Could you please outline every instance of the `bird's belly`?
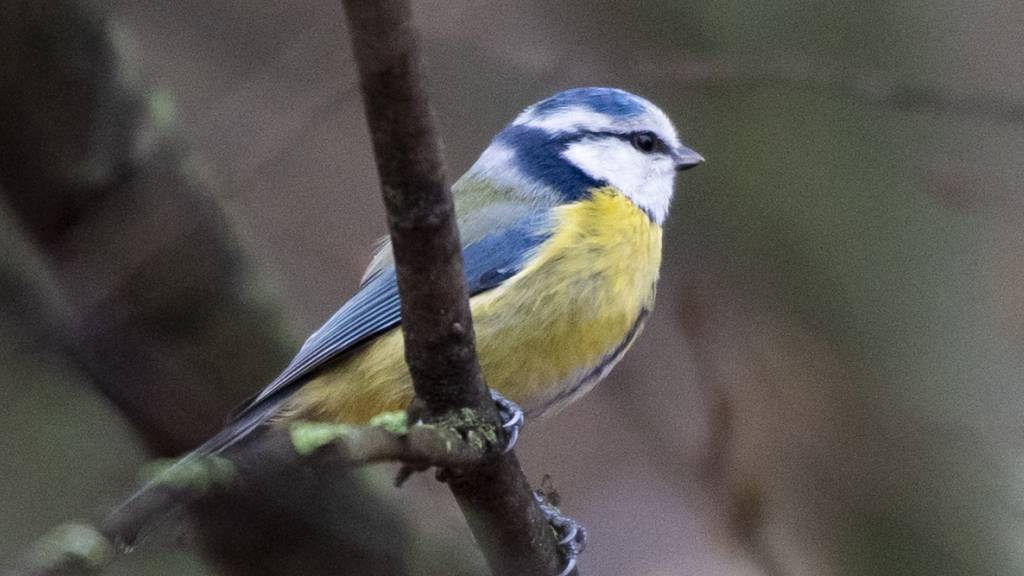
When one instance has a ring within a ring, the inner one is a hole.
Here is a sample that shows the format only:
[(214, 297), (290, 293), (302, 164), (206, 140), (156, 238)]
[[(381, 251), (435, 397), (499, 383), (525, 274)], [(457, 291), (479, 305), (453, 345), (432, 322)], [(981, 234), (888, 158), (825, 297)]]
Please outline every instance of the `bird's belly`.
[[(479, 360), (486, 383), (537, 414), (577, 397), (603, 376), (628, 348), (653, 304), (661, 256), (661, 229), (628, 199), (611, 189), (598, 189), (588, 199), (556, 208), (550, 237), (520, 272), (498, 287), (471, 299)], [(359, 423), (382, 411), (402, 409), (412, 400), (412, 387), (405, 363), (400, 327), (376, 339), (322, 371), (296, 392), (285, 412), (296, 416)]]

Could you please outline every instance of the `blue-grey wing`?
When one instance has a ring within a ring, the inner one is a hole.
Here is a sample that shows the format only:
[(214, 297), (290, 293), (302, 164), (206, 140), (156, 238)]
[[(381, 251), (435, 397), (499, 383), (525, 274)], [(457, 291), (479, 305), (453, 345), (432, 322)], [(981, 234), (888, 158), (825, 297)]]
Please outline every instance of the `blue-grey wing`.
[[(309, 337), (287, 368), (269, 385), (244, 405), (235, 415), (235, 420), (245, 420), (247, 415), (263, 413), (268, 404), (277, 405), (276, 399), (284, 399), (295, 386), (326, 363), (374, 337), (400, 324), (400, 304), (394, 266), (388, 266), (369, 277), (355, 296), (346, 303), (320, 328)], [(512, 226), (487, 234), (464, 248), (464, 267), (469, 293), (474, 295), (496, 287), (519, 271), (536, 249), (548, 237), (547, 214), (533, 213), (520, 219)]]

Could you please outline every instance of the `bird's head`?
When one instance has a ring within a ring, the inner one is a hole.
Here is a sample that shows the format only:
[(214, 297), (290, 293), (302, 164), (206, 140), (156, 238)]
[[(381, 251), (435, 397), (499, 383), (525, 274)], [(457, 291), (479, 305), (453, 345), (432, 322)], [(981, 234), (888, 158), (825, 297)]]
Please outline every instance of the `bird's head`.
[(661, 110), (647, 100), (622, 90), (610, 88), (578, 88), (561, 92), (526, 109), (508, 126), (499, 132), (466, 176), (486, 178), (493, 183), (537, 199), (564, 202), (584, 198), (592, 188), (611, 186), (619, 190), (660, 224), (667, 214), (673, 191), (675, 172), (697, 166), (704, 160), (699, 154), (682, 145), (671, 122)]

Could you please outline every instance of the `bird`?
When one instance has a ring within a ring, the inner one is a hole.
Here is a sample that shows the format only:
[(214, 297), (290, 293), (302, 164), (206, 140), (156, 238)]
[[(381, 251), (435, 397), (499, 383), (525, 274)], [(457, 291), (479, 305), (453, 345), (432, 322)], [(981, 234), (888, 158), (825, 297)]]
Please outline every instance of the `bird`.
[[(661, 266), (662, 230), (674, 193), (676, 174), (705, 162), (702, 156), (683, 144), (667, 115), (647, 99), (614, 87), (569, 88), (526, 108), (495, 136), (476, 161), (451, 187), (460, 237), (480, 367), (506, 428), (504, 452), (513, 446), (524, 417), (533, 418), (553, 414), (578, 399), (605, 378), (638, 337), (653, 308)], [(153, 487), (174, 479), (174, 470), (218, 454), (268, 428), (298, 422), (364, 424), (380, 413), (407, 409), (415, 398), (411, 378), (405, 362), (398, 285), (390, 241), (386, 238), (378, 244), (356, 293), (304, 342), (293, 359), (275, 379), (235, 410), (222, 431), (176, 462), (122, 505), (122, 511)], [(538, 506), (555, 529), (565, 565), (560, 576), (571, 574), (585, 545), (586, 530), (535, 491)]]
[[(669, 212), (677, 172), (700, 165), (705, 158), (682, 143), (668, 115), (645, 98), (617, 88), (589, 87), (564, 90), (526, 108), (499, 132), (452, 189), (481, 372), (488, 386), (524, 409), (528, 419), (555, 413), (586, 393), (609, 373), (637, 338), (653, 308), (661, 262), (663, 224)], [(386, 239), (378, 245), (356, 293), (305, 341), (292, 361), (276, 379), (242, 405), (224, 429), (197, 451), (209, 454), (224, 450), (261, 428), (302, 420), (362, 424), (381, 412), (405, 409), (415, 397), (405, 361), (397, 282), (390, 242)]]

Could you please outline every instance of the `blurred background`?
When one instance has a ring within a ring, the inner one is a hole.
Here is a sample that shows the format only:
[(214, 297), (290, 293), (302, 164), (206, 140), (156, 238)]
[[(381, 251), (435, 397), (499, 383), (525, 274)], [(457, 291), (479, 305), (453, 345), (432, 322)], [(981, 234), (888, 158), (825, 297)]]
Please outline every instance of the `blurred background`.
[[(796, 0), (768, 3), (587, 0), (498, 2), (420, 0), (416, 16), (452, 181), (522, 107), (569, 86), (610, 85), (640, 93), (663, 107), (707, 164), (680, 177), (667, 232), (658, 306), (643, 336), (613, 375), (586, 398), (553, 419), (528, 424), (519, 454), (534, 485), (549, 474), (566, 511), (591, 531), (583, 574), (716, 575), (935, 574), (1023, 574), (1024, 550), (1024, 4), (1010, 0), (830, 3)], [(1, 0), (0, 30), (0, 402), (0, 560), (4, 565), (49, 528), (71, 518), (96, 518), (129, 492), (147, 458), (177, 454), (212, 434), (235, 403), (276, 376), (303, 338), (353, 293), (374, 241), (386, 228), (340, 3), (333, 1), (150, 0), (95, 2)], [(483, 566), (447, 490), (424, 473), (400, 491), (388, 487), (394, 470), (383, 467), (351, 478), (329, 470), (292, 472), (201, 505), (192, 531), (167, 530), (115, 565), (110, 574), (475, 574)]]

